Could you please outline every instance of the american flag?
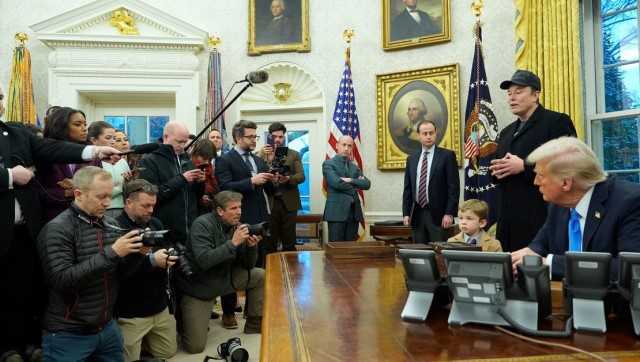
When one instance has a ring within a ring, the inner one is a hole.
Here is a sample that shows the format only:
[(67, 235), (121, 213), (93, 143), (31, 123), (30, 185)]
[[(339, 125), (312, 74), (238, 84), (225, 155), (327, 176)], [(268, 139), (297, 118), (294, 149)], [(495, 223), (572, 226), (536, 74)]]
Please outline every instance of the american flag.
[[(212, 119), (223, 107), (223, 102), (221, 80), (221, 59), (220, 54), (217, 49), (213, 49), (210, 54), (209, 59), (207, 91), (205, 119), (205, 125), (209, 123)], [(220, 130), (225, 144), (226, 146), (226, 131), (224, 115), (223, 113), (212, 125), (209, 130), (209, 132), (214, 128)]]
[(472, 133), (467, 139), (467, 140), (464, 147), (464, 156), (467, 160), (468, 159), (479, 156), (479, 148), (477, 139), (477, 135), (476, 133)]
[[(337, 141), (341, 136), (346, 135), (351, 136), (354, 141), (354, 145), (352, 155), (353, 160), (363, 172), (363, 164), (361, 155), (359, 150), (361, 142), (359, 123), (356, 109), (354, 88), (352, 78), (350, 59), (350, 48), (347, 48), (345, 65), (340, 83), (336, 102), (333, 115), (333, 121), (330, 128), (328, 142), (329, 147), (326, 155), (326, 159), (333, 158), (336, 154), (336, 149)], [(361, 204), (364, 208), (364, 194), (362, 190), (357, 190)], [(326, 193), (326, 184), (323, 186)]]

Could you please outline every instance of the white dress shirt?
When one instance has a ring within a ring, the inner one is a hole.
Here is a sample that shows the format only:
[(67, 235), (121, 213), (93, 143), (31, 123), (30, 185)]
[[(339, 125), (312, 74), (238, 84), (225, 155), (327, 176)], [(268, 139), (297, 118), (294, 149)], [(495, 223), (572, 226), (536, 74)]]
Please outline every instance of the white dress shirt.
[(412, 11), (413, 10), (407, 7), (406, 10), (416, 22), (416, 23), (420, 24), (422, 19), (421, 19), (420, 15), (417, 11), (417, 7)]

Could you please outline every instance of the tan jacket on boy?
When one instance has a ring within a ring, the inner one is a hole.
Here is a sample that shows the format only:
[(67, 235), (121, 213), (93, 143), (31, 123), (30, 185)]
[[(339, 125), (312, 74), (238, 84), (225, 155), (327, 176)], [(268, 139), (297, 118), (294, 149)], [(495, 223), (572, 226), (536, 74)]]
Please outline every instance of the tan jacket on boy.
[[(480, 236), (480, 240), (479, 244), (482, 248), (482, 252), (502, 252), (501, 244), (498, 240), (491, 237), (488, 233), (483, 231)], [(452, 237), (447, 240), (449, 242), (459, 242), (466, 243), (463, 232), (460, 233)]]

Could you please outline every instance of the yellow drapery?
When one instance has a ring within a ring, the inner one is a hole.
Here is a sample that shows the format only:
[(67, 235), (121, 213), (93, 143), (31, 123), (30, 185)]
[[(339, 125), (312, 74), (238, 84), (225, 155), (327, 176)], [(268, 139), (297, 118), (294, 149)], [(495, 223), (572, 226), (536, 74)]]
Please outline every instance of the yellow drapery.
[(584, 139), (584, 123), (581, 50), (580, 35), (579, 0), (514, 0), (519, 14), (516, 19), (516, 37), (517, 41), (516, 62), (516, 67), (520, 69), (527, 69), (537, 74), (541, 79), (542, 84), (541, 103), (549, 109), (569, 114), (574, 123), (579, 138)]
[(7, 100), (6, 121), (26, 123), (36, 125), (37, 119), (34, 97), (32, 80), (31, 61), (31, 56), (29, 51), (22, 43), (15, 48), (13, 55), (13, 61), (10, 80), (7, 94), (8, 96)]

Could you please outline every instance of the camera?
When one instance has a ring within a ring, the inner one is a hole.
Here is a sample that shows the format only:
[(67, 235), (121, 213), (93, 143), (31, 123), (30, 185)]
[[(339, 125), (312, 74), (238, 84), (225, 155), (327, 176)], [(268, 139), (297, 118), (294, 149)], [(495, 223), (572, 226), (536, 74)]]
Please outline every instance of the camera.
[[(249, 357), (249, 353), (245, 348), (241, 346), (241, 342), (240, 338), (236, 337), (230, 339), (226, 342), (223, 343), (218, 346), (218, 355), (226, 361), (231, 362), (244, 362), (248, 361)], [(212, 357), (207, 357), (203, 360), (206, 362), (211, 359), (216, 359)]]
[(256, 236), (269, 237), (270, 235), (270, 230), (269, 223), (267, 222), (260, 222), (262, 223), (252, 224), (247, 224), (248, 229), (250, 236)]
[(286, 159), (288, 152), (288, 147), (277, 147), (275, 149), (274, 158), (272, 162), (270, 167), (269, 172), (273, 174), (279, 174), (285, 176), (290, 175), (290, 167), (287, 165), (285, 165)]
[(201, 164), (197, 166), (196, 167), (201, 170), (201, 171), (206, 172), (209, 166), (210, 165), (206, 163), (202, 163), (204, 164)]
[(189, 261), (186, 256), (186, 250), (184, 246), (180, 244), (176, 244), (174, 248), (170, 248), (167, 252), (168, 257), (174, 256), (178, 257), (178, 261), (176, 263), (183, 274), (187, 277), (191, 277), (194, 273)]
[(149, 228), (147, 228), (145, 229), (140, 230), (140, 234), (138, 234), (142, 236), (142, 242), (144, 246), (154, 246), (156, 245), (158, 240), (160, 240), (164, 239), (164, 235), (169, 231), (167, 230), (152, 230)]

